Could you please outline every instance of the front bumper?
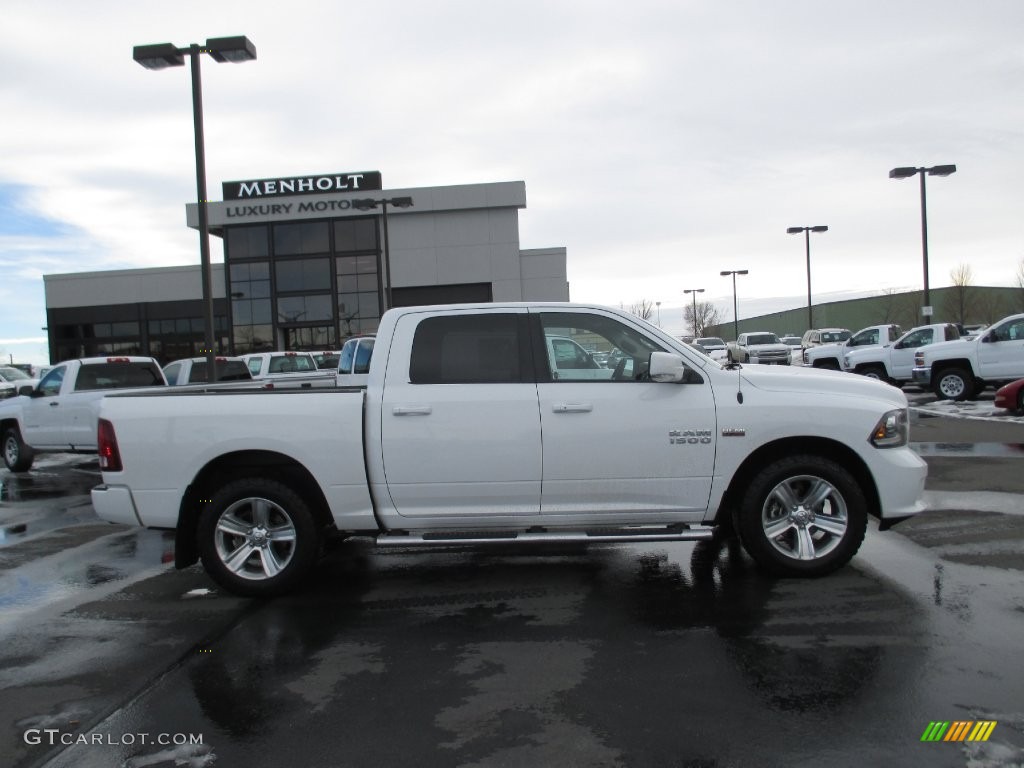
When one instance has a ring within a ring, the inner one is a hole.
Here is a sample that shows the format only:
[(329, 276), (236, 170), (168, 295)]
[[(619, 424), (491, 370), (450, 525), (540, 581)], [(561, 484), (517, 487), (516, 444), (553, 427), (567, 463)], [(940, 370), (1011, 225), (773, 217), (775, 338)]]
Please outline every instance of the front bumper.
[(912, 368), (912, 379), (915, 384), (918, 384), (926, 387), (930, 385), (931, 377), (931, 370), (930, 366), (921, 366)]
[(925, 461), (914, 451), (906, 446), (898, 448), (876, 449), (878, 455), (872, 457), (870, 468), (874, 476), (881, 504), (880, 517), (884, 525), (886, 521), (891, 521), (885, 528), (908, 517), (922, 512), (925, 508), (922, 498), (928, 467)]

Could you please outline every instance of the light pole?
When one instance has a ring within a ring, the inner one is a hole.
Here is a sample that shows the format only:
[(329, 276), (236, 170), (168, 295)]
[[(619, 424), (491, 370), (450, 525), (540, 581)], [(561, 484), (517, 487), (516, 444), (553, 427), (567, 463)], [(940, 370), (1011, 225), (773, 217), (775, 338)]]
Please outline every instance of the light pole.
[(929, 167), (898, 167), (889, 171), (889, 178), (904, 179), (916, 175), (920, 176), (921, 227), (922, 233), (923, 273), (923, 286), (924, 284), (922, 315), (929, 318), (932, 314), (932, 309), (930, 301), (928, 255), (927, 217), (926, 208), (926, 189), (925, 176), (948, 176), (956, 172), (956, 164), (949, 164)]
[(656, 301), (657, 313), (657, 322), (659, 329), (661, 326), (661, 315), (660, 311), (661, 301)]
[(199, 227), (201, 259), (201, 272), (205, 327), (205, 352), (209, 374), (208, 381), (212, 383), (216, 382), (216, 358), (209, 236), (202, 101), (199, 54), (207, 53), (217, 62), (242, 62), (256, 59), (256, 47), (244, 36), (207, 39), (204, 47), (194, 43), (182, 49), (170, 43), (138, 46), (133, 47), (133, 59), (145, 68), (154, 70), (184, 65), (184, 55), (189, 54), (191, 67)]
[(383, 243), (383, 257), (386, 280), (384, 284), (385, 311), (393, 306), (392, 295), (392, 276), (389, 255), (387, 210), (389, 204), (398, 208), (407, 208), (413, 206), (413, 197), (400, 197), (386, 198), (378, 200), (370, 198), (352, 200), (352, 206), (360, 210), (374, 210), (379, 203), (382, 207)]
[(807, 306), (808, 314), (807, 329), (814, 329), (812, 310), (811, 277), (810, 254), (810, 242), (809, 235), (811, 232), (820, 233), (828, 231), (828, 226), (820, 225), (815, 226), (790, 227), (786, 230), (788, 234), (798, 234), (801, 232), (805, 233), (806, 259), (807, 283)]
[(695, 340), (698, 336), (697, 320), (696, 309), (696, 294), (704, 292), (705, 289), (701, 288), (702, 289), (684, 289), (684, 294), (692, 294), (692, 320), (694, 336)]
[(748, 274), (748, 270), (744, 269), (745, 270), (726, 270), (719, 272), (723, 276), (732, 275), (734, 303), (734, 341), (738, 340), (738, 318), (737, 303), (736, 280), (736, 275), (744, 275)]

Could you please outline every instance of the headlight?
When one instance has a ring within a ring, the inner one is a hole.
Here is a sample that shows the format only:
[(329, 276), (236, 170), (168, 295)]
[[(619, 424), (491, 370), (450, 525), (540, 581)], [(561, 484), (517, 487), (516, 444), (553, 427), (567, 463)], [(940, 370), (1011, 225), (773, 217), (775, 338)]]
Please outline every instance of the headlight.
[(909, 437), (909, 418), (907, 409), (898, 409), (885, 413), (875, 427), (869, 439), (874, 446), (880, 448), (899, 447), (907, 444)]

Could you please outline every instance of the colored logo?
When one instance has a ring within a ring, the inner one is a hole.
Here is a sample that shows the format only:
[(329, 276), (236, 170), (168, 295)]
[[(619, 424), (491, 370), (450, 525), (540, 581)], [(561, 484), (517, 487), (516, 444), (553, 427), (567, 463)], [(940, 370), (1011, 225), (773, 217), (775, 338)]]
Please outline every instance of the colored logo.
[(921, 742), (936, 742), (940, 741), (953, 742), (975, 742), (988, 741), (998, 721), (931, 721), (920, 738)]

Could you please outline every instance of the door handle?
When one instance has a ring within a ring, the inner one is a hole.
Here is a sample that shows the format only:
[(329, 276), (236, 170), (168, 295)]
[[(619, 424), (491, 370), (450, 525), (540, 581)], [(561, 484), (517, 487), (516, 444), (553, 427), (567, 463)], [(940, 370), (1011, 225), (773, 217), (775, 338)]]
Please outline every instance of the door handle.
[(50, 407), (56, 407), (60, 405), (60, 401), (51, 401), (49, 404)]
[(403, 406), (400, 405), (393, 408), (393, 414), (397, 416), (418, 415), (427, 415), (431, 414), (432, 410), (431, 406), (427, 405)]
[(552, 409), (554, 413), (590, 413), (593, 409), (592, 404), (586, 403), (556, 403), (558, 404), (553, 404)]

